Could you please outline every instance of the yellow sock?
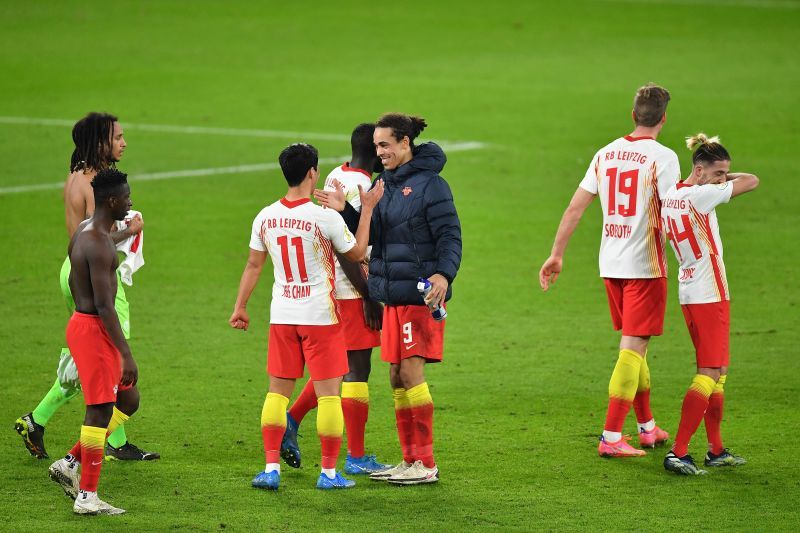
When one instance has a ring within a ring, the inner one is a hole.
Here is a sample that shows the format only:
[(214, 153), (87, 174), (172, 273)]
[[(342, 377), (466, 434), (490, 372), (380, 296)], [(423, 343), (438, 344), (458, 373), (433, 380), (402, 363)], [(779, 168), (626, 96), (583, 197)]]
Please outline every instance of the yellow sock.
[(125, 423), (130, 417), (118, 409), (115, 405), (113, 408), (112, 416), (107, 429), (107, 434), (113, 433), (117, 428)]
[(717, 393), (721, 394), (724, 393), (724, 386), (726, 382), (727, 375), (721, 375), (714, 388), (713, 393)]
[(621, 399), (628, 402), (632, 401), (636, 393), (639, 383), (639, 377), (643, 358), (636, 352), (632, 350), (624, 349), (619, 352), (619, 356), (609, 384), (609, 397)]
[(410, 404), (408, 400), (406, 388), (394, 388), (392, 394), (396, 410), (410, 408)]
[(697, 373), (694, 377), (689, 389), (701, 395), (706, 398), (710, 397), (717, 383), (711, 377)]
[(107, 428), (103, 428), (90, 426), (81, 425), (80, 439), (81, 447), (84, 454), (88, 451), (97, 450), (102, 454), (106, 435)]
[(418, 406), (432, 403), (432, 397), (429, 391), (429, 388), (426, 382), (423, 383), (411, 388), (406, 391), (406, 395), (410, 407), (416, 407)]
[(322, 472), (332, 478), (335, 474), (335, 469), (341, 445), (344, 421), (340, 396), (324, 396), (318, 398), (317, 429), (321, 447), (321, 464)]
[(261, 426), (282, 427), (286, 427), (286, 410), (290, 399), (280, 394), (269, 392), (266, 397), (262, 408), (261, 419)]
[(369, 390), (368, 383), (364, 382), (342, 382), (342, 388), (341, 397), (353, 399), (365, 403), (369, 403)]
[(647, 353), (645, 356), (641, 358), (641, 362), (639, 376), (639, 381), (637, 387), (637, 392), (642, 392), (650, 389), (651, 384), (650, 379), (650, 374), (649, 367), (647, 363)]

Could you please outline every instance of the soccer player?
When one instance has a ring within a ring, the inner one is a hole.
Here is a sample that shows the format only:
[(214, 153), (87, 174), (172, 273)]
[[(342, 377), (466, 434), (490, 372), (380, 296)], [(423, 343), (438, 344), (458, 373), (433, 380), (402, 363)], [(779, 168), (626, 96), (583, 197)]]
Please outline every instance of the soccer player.
[(645, 456), (645, 451), (633, 448), (622, 434), (624, 422), (630, 407), (634, 407), (638, 424), (638, 441), (643, 448), (665, 443), (669, 435), (656, 425), (650, 407), (650, 374), (647, 362), (647, 350), (650, 338), (662, 334), (666, 299), (667, 275), (660, 215), (660, 200), (671, 186), (681, 178), (677, 155), (656, 140), (666, 120), (666, 110), (670, 97), (668, 90), (653, 84), (649, 84), (637, 90), (632, 113), (635, 129), (630, 134), (615, 140), (597, 152), (561, 220), (550, 256), (541, 267), (539, 274), (540, 285), (546, 292), (562, 270), (564, 253), (570, 238), (588, 205), (599, 195), (603, 217), (603, 223), (599, 256), (600, 276), (604, 278), (614, 329), (622, 331), (619, 355), (609, 385), (609, 402), (604, 428), (598, 447), (599, 455), (605, 457)]
[[(341, 395), (347, 439), (347, 453), (344, 469), (350, 475), (368, 474), (387, 469), (388, 465), (377, 462), (375, 455), (367, 455), (365, 451), (365, 429), (369, 412), (369, 394), (368, 381), (371, 370), (371, 360), (372, 348), (380, 346), (380, 332), (383, 309), (380, 303), (370, 299), (367, 286), (366, 265), (352, 263), (337, 257), (336, 264), (336, 297), (341, 315), (342, 329), (346, 343), (349, 371), (344, 377)], [(315, 195), (324, 202), (329, 192), (343, 191), (344, 199), (360, 212), (359, 186), (368, 191), (372, 184), (372, 173), (382, 169), (373, 144), (374, 123), (361, 123), (351, 133), (352, 156), (350, 161), (334, 169), (326, 178), (324, 191), (315, 190)], [(301, 456), (297, 440), (298, 428), (307, 412), (317, 406), (317, 400), (313, 382), (309, 380), (287, 413), (287, 427), (281, 446), (281, 455), (290, 466), (297, 468), (301, 463)]]
[[(395, 467), (370, 474), (371, 479), (406, 485), (438, 482), (440, 475), (433, 453), (433, 402), (424, 373), (425, 364), (442, 361), (444, 322), (432, 319), (431, 308), (443, 306), (452, 295), (451, 286), (460, 266), (462, 251), (461, 227), (449, 186), (439, 174), (447, 159), (439, 146), (431, 142), (414, 146), (414, 141), (427, 125), (423, 118), (397, 113), (387, 113), (377, 121), (373, 141), (384, 169), (380, 177), (386, 184), (386, 194), (373, 214), (372, 250), (370, 259), (368, 284), (370, 297), (385, 303), (381, 344), (381, 359), (390, 363), (390, 382), (393, 389), (397, 427), (403, 458)], [(433, 288), (424, 299), (417, 289), (418, 278), (428, 278)], [(355, 210), (346, 202), (342, 212), (349, 225)], [(339, 205), (329, 204), (339, 210)]]
[[(86, 405), (86, 413), (79, 440), (66, 457), (55, 462), (49, 469), (51, 478), (62, 486), (66, 493), (75, 499), (73, 509), (76, 514), (123, 514), (125, 510), (114, 507), (99, 499), (97, 488), (103, 462), (105, 440), (108, 433), (126, 421), (138, 409), (139, 393), (136, 387), (138, 369), (124, 335), (114, 304), (117, 282), (116, 271), (119, 261), (111, 234), (115, 221), (123, 220), (132, 205), (126, 175), (113, 167), (98, 172), (92, 181), (95, 209), (92, 218), (79, 225), (69, 245), (70, 272), (69, 283), (75, 302), (75, 310), (66, 329), (67, 343), (78, 371)], [(81, 464), (81, 474), (76, 473)]]
[[(127, 146), (122, 128), (116, 116), (94, 112), (88, 114), (73, 126), (72, 136), (75, 147), (71, 156), (70, 173), (64, 186), (64, 204), (67, 233), (71, 239), (80, 223), (93, 215), (95, 202), (91, 183), (98, 171), (113, 167), (121, 159)], [(62, 348), (56, 379), (51, 388), (33, 411), (16, 419), (15, 427), (31, 455), (40, 459), (48, 457), (43, 438), (45, 428), (53, 414), (80, 392), (80, 383), (76, 375), (74, 362), (68, 348)], [(124, 426), (120, 426), (109, 438), (106, 450), (107, 456), (124, 460), (148, 460), (160, 458), (158, 453), (145, 451), (128, 442)], [(130, 340), (129, 306), (123, 286), (118, 278), (115, 306), (125, 338)], [(70, 262), (68, 256), (62, 265), (60, 273), (60, 284), (69, 314), (76, 310), (69, 286)], [(141, 218), (137, 216), (131, 219), (125, 229), (112, 232), (111, 238), (117, 244), (142, 231), (143, 224)]]
[(267, 467), (252, 480), (253, 487), (277, 490), (280, 483), (279, 451), (286, 424), (286, 410), (296, 379), (302, 377), (305, 363), (308, 367), (318, 399), (317, 428), (322, 450), (321, 472), (316, 484), (319, 489), (340, 489), (353, 487), (354, 483), (335, 471), (342, 437), (343, 419), (340, 391), (342, 376), (348, 372), (348, 361), (334, 294), (334, 250), (350, 261), (359, 262), (365, 258), (372, 212), (383, 193), (382, 181), (368, 193), (359, 190), (362, 206), (361, 225), (354, 237), (339, 214), (311, 203), (310, 198), (319, 176), (317, 149), (307, 144), (294, 144), (281, 151), (279, 162), (288, 185), (286, 196), (263, 209), (253, 221), (248, 261), (241, 278), (237, 299), (229, 323), (234, 328), (246, 330), (250, 324), (246, 306), (269, 253), (274, 267), (274, 281), (271, 304), (267, 370), (269, 375), (269, 390), (263, 406), (261, 421)]
[(704, 419), (708, 440), (708, 450), (703, 464), (709, 467), (745, 465), (745, 459), (731, 452), (723, 446), (720, 428), (723, 410), (724, 390), (729, 364), (729, 293), (723, 260), (723, 251), (715, 208), (735, 197), (753, 190), (760, 184), (758, 178), (752, 174), (730, 173), (731, 157), (716, 137), (709, 138), (700, 133), (687, 139), (687, 146), (694, 151), (692, 159), (693, 167), (689, 177), (671, 188), (663, 198), (662, 215), (664, 228), (680, 265), (679, 298), (687, 326), (696, 351), (697, 372), (683, 400), (680, 422), (674, 445), (663, 461), (665, 469), (683, 475), (697, 475), (707, 473), (697, 467), (688, 452), (690, 439)]

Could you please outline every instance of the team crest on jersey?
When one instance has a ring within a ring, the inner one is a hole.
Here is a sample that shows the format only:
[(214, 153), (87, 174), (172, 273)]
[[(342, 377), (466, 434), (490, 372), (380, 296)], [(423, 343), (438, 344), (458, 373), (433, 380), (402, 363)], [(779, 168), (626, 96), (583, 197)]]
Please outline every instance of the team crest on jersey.
[(403, 195), (407, 197), (412, 192), (413, 192), (411, 188), (407, 186), (402, 189), (402, 191)]

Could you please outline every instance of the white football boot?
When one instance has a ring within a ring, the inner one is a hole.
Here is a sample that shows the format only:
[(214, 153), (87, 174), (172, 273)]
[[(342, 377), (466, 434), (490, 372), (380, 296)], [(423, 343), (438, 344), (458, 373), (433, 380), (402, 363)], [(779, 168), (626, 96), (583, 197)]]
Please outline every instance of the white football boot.
[(75, 501), (73, 508), (74, 514), (89, 515), (118, 515), (127, 512), (123, 509), (117, 508), (101, 500), (100, 500), (96, 492), (87, 492), (81, 491)]
[(384, 481), (395, 475), (399, 474), (412, 467), (412, 464), (406, 463), (405, 461), (401, 461), (398, 465), (388, 469), (372, 473), (369, 475), (370, 479), (378, 481)]
[(59, 484), (67, 495), (74, 500), (78, 495), (80, 480), (80, 475), (78, 472), (78, 463), (74, 461), (70, 462), (63, 458), (54, 462), (48, 469), (49, 477), (55, 482)]
[(439, 480), (439, 474), (438, 467), (426, 468), (420, 460), (417, 460), (408, 468), (389, 477), (386, 481), (393, 484), (412, 485), (417, 484), (434, 483)]

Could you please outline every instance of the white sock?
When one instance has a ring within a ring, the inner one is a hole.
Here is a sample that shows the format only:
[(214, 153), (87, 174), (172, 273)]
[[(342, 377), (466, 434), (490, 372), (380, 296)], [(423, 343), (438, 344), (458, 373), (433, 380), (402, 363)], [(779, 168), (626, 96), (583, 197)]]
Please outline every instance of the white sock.
[(329, 478), (333, 479), (336, 475), (336, 469), (334, 468), (329, 468), (331, 469), (326, 468), (322, 468), (321, 471), (324, 474)]
[(615, 442), (619, 441), (622, 437), (622, 436), (621, 432), (613, 432), (604, 430), (603, 433), (604, 440), (609, 443)]
[(267, 463), (265, 468), (265, 472), (268, 473), (275, 471), (279, 473), (280, 475), (280, 464), (278, 463)]
[(637, 423), (639, 433), (640, 432), (645, 431), (649, 432), (656, 428), (655, 419), (651, 419), (651, 420), (645, 423)]

